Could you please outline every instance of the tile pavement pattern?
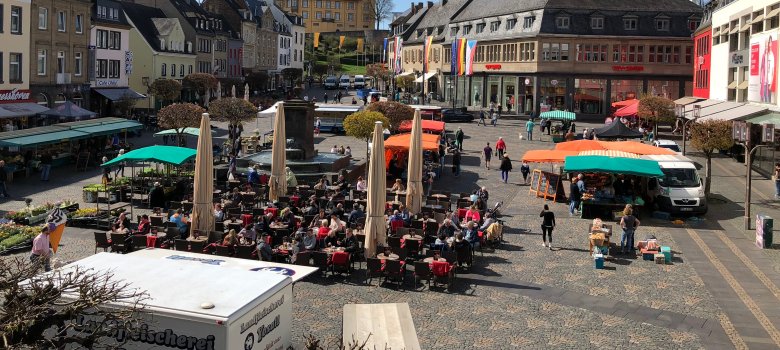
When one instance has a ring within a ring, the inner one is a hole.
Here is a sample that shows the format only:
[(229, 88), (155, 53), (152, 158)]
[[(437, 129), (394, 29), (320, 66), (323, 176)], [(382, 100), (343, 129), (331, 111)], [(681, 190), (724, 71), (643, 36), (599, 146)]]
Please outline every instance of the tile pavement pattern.
[[(545, 202), (529, 195), (526, 187), (519, 184), (519, 171), (512, 172), (509, 185), (501, 183), (498, 171), (485, 169), (480, 163), (481, 148), (489, 141), (492, 145), (500, 135), (508, 142), (510, 158), (519, 159), (526, 149), (551, 147), (548, 142), (518, 141), (517, 135), (523, 128), (521, 121), (501, 121), (498, 127), (479, 127), (474, 124), (449, 125), (451, 131), (462, 125), (466, 134), (463, 174), (455, 179), (447, 171), (434, 187), (458, 192), (468, 192), (485, 185), (492, 194), (489, 202), (504, 201), (503, 215), (507, 222), (506, 243), (501, 249), (477, 257), (477, 266), (459, 275), (455, 288), (450, 294), (440, 290), (430, 291), (396, 290), (392, 288), (363, 285), (361, 271), (351, 278), (331, 277), (314, 277), (296, 285), (294, 340), (301, 346), (304, 335), (311, 334), (330, 342), (340, 336), (342, 304), (348, 303), (406, 302), (410, 304), (422, 346), (426, 349), (521, 348), (646, 348), (728, 348), (740, 343), (728, 340), (734, 330), (706, 283), (688, 261), (687, 252), (677, 245), (677, 230), (644, 224), (637, 233), (638, 238), (652, 234), (674, 250), (677, 258), (673, 265), (658, 265), (638, 259), (621, 259), (607, 263), (607, 270), (595, 270), (587, 252), (587, 229), (589, 221), (569, 217), (563, 204), (551, 204), (557, 216), (554, 252), (540, 246), (538, 213)], [(51, 183), (42, 184), (34, 179), (20, 180), (9, 188), (14, 196), (33, 198), (34, 202), (63, 199), (81, 200), (81, 186), (99, 181), (99, 170), (79, 173), (64, 169)], [(59, 262), (68, 262), (92, 254), (94, 248), (91, 230), (68, 229), (58, 256)], [(321, 152), (327, 152), (333, 144), (351, 146), (356, 157), (365, 154), (365, 143), (345, 136), (320, 135), (316, 145)], [(24, 205), (19, 199), (0, 203), (0, 210), (14, 210)], [(257, 128), (263, 131), (270, 128), (270, 118), (258, 121)], [(139, 143), (152, 143), (160, 140), (146, 136)], [(217, 135), (224, 136), (224, 124), (222, 128)]]

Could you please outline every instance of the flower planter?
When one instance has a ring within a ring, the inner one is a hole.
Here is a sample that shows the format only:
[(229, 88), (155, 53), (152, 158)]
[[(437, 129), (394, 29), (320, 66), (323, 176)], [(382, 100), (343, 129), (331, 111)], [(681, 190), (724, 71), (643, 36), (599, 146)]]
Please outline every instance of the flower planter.
[(46, 220), (47, 214), (47, 213), (37, 215), (33, 216), (27, 218), (28, 222), (28, 225), (36, 225), (42, 223)]

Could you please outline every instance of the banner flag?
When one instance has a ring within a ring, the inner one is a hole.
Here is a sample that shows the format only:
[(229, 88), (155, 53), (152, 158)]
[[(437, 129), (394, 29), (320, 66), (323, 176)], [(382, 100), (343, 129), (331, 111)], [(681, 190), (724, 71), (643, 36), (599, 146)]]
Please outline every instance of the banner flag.
[(339, 39), (339, 49), (341, 49), (343, 45), (345, 38), (345, 36), (340, 36)]
[(458, 40), (457, 38), (454, 38), (451, 44), (451, 59), (450, 57), (451, 65), (450, 70), (450, 75), (453, 76), (457, 75), (457, 54), (458, 50), (457, 46)]
[(429, 69), (430, 55), (433, 37), (434, 36), (427, 36), (424, 43), (424, 51), (423, 70), (423, 74), (428, 73)]
[(466, 62), (465, 75), (473, 75), (473, 64), (476, 51), (477, 44), (477, 40), (467, 40), (466, 51)]
[(318, 48), (319, 41), (320, 35), (320, 33), (319, 32), (315, 32), (314, 35), (314, 41), (313, 45), (315, 49)]
[(464, 75), (465, 73), (465, 61), (466, 39), (461, 37), (458, 41), (458, 75)]
[(357, 41), (357, 51), (359, 52), (363, 52), (363, 40), (362, 38), (358, 38)]
[(383, 41), (382, 58), (382, 62), (384, 63), (386, 59), (387, 52), (388, 38), (384, 38)]

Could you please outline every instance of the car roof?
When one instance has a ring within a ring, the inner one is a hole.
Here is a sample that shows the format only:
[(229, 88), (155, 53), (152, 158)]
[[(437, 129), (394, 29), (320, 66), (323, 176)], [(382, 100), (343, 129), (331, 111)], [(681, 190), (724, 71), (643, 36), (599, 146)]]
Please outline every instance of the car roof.
[(676, 145), (677, 143), (675, 141), (671, 140), (657, 140), (654, 142), (656, 142), (660, 145)]

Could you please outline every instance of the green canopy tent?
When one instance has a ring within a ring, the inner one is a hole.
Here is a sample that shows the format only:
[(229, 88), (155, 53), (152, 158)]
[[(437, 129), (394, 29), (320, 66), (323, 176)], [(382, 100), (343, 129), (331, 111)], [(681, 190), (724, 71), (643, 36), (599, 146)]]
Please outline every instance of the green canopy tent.
[[(178, 134), (177, 129), (168, 129), (155, 133), (154, 135), (155, 137), (160, 136), (177, 136)], [(198, 128), (188, 127), (183, 129), (181, 133), (187, 135), (194, 136), (198, 137), (200, 134), (200, 129)], [(212, 134), (214, 133), (212, 129)]]
[(543, 112), (538, 116), (542, 119), (546, 119), (564, 121), (576, 121), (576, 114), (572, 112), (559, 110), (551, 111)]
[(657, 162), (649, 160), (617, 157), (599, 156), (568, 156), (565, 158), (564, 169), (567, 173), (584, 172), (591, 172), (625, 174), (650, 177), (660, 177), (664, 176)]

